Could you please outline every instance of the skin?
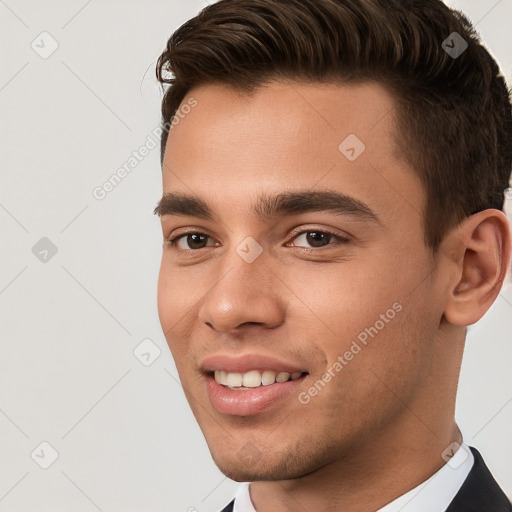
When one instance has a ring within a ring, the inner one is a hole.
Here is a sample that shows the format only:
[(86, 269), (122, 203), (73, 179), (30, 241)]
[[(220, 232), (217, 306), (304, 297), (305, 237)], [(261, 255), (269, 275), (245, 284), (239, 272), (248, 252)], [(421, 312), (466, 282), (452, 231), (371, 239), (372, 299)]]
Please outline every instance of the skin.
[[(428, 478), (446, 463), (441, 454), (453, 442), (463, 442), (453, 415), (466, 326), (475, 322), (487, 311), (501, 288), (510, 257), (510, 232), (505, 214), (492, 209), (473, 215), (451, 230), (436, 253), (424, 244), (422, 221), (426, 196), (419, 179), (393, 141), (396, 134), (393, 99), (379, 84), (336, 85), (272, 82), (249, 96), (219, 84), (197, 87), (183, 101), (193, 96), (199, 104), (170, 131), (164, 159), (163, 192), (196, 194), (215, 211), (216, 221), (188, 215), (161, 215), (164, 245), (158, 290), (158, 304), (161, 323), (188, 399), (218, 467), (234, 481), (251, 481), (251, 498), (258, 512), (309, 510), (369, 511), (378, 509)], [(292, 396), (279, 406), (250, 417), (221, 414), (211, 406), (199, 368), (202, 359), (213, 354), (265, 354), (298, 363), (309, 372), (299, 389), (306, 392), (349, 348), (359, 333), (371, 326), (397, 302), (401, 310), (307, 405)], [(250, 208), (260, 193), (327, 189), (346, 194), (368, 205), (381, 221), (327, 212), (308, 212), (261, 219)], [(236, 247), (249, 235), (262, 246), (263, 253), (250, 265), (236, 253)], [(367, 147), (354, 162), (349, 161), (337, 147), (350, 134), (355, 134)], [(204, 247), (188, 245), (186, 236), (175, 246), (164, 240), (186, 233), (187, 229), (207, 235)], [(312, 246), (306, 232), (332, 231), (347, 241), (325, 235), (325, 247)]]

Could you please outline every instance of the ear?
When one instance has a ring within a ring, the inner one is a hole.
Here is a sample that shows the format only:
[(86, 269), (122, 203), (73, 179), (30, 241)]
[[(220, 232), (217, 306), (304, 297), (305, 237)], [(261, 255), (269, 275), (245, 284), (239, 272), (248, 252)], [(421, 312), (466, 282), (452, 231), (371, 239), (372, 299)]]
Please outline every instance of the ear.
[(444, 315), (447, 321), (458, 326), (468, 326), (478, 321), (490, 307), (499, 293), (508, 274), (511, 254), (511, 230), (507, 216), (501, 211), (493, 209), (488, 209), (468, 217), (447, 236), (445, 250), (455, 267), (454, 278), (447, 291), (448, 295), (445, 307)]

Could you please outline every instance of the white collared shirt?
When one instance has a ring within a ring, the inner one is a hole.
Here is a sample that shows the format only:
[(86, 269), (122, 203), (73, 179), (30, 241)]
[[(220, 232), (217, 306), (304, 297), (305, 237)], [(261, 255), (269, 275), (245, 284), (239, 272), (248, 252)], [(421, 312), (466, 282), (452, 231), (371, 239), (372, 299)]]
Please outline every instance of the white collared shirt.
[[(433, 475), (425, 481), (378, 510), (377, 512), (425, 512), (426, 510), (434, 512), (444, 512), (460, 489), (474, 464), (474, 457), (468, 446), (464, 442), (450, 460)], [(236, 495), (233, 512), (257, 512), (250, 498), (249, 483), (241, 483)]]

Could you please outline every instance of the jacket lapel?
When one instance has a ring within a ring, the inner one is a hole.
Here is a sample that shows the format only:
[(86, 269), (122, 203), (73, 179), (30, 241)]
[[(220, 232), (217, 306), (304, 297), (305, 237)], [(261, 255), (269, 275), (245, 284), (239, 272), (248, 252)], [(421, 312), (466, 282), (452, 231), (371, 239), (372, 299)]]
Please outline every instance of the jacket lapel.
[(512, 505), (495, 480), (486, 466), (480, 453), (475, 448), (471, 447), (470, 448), (474, 456), (474, 464), (471, 470), (459, 491), (445, 512), (512, 512)]

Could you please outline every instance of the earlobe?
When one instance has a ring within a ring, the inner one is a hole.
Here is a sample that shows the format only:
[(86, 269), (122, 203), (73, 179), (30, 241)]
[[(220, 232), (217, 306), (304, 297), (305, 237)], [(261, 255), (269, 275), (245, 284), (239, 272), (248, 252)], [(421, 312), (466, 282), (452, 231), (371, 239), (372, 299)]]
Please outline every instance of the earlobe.
[(448, 322), (460, 326), (468, 326), (478, 321), (491, 306), (501, 289), (508, 272), (511, 254), (511, 236), (509, 222), (505, 214), (499, 210), (489, 209), (473, 215), (464, 220), (454, 231), (454, 235), (459, 242), (459, 257), (455, 260), (458, 267), (458, 278), (448, 291), (449, 295), (444, 314)]

